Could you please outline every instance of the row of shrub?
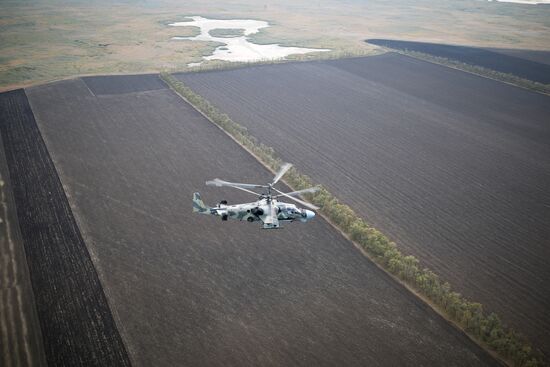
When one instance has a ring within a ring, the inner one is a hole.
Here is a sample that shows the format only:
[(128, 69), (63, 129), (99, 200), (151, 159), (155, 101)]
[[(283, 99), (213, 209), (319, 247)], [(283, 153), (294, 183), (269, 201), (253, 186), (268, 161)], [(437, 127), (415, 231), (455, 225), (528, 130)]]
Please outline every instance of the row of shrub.
[(392, 51), (427, 61), (447, 66), (468, 72), (518, 86), (523, 88), (532, 90), (541, 93), (550, 95), (550, 85), (537, 82), (522, 78), (513, 74), (500, 72), (480, 66), (466, 63), (456, 60), (406, 49), (390, 49)]
[(362, 57), (369, 56), (381, 53), (379, 50), (372, 50), (362, 50), (354, 51), (344, 50), (324, 52), (314, 52), (307, 54), (297, 54), (293, 55), (288, 59), (277, 58), (271, 59), (265, 59), (253, 61), (231, 62), (220, 60), (209, 60), (202, 63), (200, 65), (189, 67), (183, 70), (179, 70), (178, 68), (168, 69), (170, 73), (183, 72), (202, 72), (218, 70), (227, 70), (238, 69), (251, 66), (264, 65), (281, 64), (281, 63), (310, 61), (333, 60), (344, 58)]
[[(364, 249), (371, 259), (429, 300), (442, 312), (459, 325), (474, 338), (494, 351), (505, 360), (512, 362), (516, 366), (544, 366), (540, 353), (534, 351), (525, 339), (509, 328), (504, 327), (498, 316), (493, 313), (485, 315), (481, 304), (469, 301), (453, 290), (448, 282), (443, 282), (435, 273), (426, 268), (422, 268), (415, 257), (402, 254), (393, 242), (358, 216), (350, 207), (342, 203), (323, 187), (317, 193), (303, 195), (310, 201), (320, 207), (320, 211), (336, 226)], [(235, 122), (202, 97), (194, 92), (173, 76), (167, 73), (161, 73), (161, 78), (180, 95), (245, 147), (255, 154), (263, 163), (274, 171), (278, 170), (282, 162), (271, 147), (267, 146), (248, 133), (246, 128)], [(285, 176), (285, 182), (295, 190), (299, 190), (314, 186), (309, 177), (300, 173), (293, 167)]]

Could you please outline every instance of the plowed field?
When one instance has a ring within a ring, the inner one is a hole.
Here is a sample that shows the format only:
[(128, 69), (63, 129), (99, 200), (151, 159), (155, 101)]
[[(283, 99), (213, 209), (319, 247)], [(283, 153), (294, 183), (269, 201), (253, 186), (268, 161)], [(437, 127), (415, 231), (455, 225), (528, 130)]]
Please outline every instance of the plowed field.
[[(129, 366), (127, 354), (110, 312), (108, 304), (89, 254), (74, 220), (70, 207), (52, 161), (42, 139), (24, 91), (20, 90), (0, 94), (0, 127), (15, 205), (10, 210), (16, 211), (31, 281), (41, 332), (37, 331), (33, 318), (27, 325), (20, 328), (31, 336), (31, 340), (41, 333), (47, 364), (53, 366)], [(40, 365), (42, 356), (36, 355), (34, 361), (21, 362), (15, 358), (7, 365)], [(14, 312), (3, 317), (6, 324), (25, 322)], [(9, 335), (11, 344), (15, 345), (19, 338), (16, 333)], [(25, 299), (24, 308), (29, 308), (32, 301)], [(27, 266), (23, 260), (16, 264), (21, 267)], [(10, 353), (10, 344), (4, 352)], [(7, 292), (8, 301), (12, 298)], [(34, 351), (30, 350), (29, 359)]]
[(530, 80), (545, 84), (550, 84), (550, 52), (542, 51), (494, 49), (420, 42), (382, 39), (371, 39), (366, 42), (385, 47), (396, 49), (414, 51), (450, 59), (469, 64), (479, 66), (500, 72), (515, 75)]
[(219, 72), (181, 74), (177, 77), (247, 128), (250, 132), (320, 183), (390, 237), (406, 252), (416, 256), (469, 298), (480, 302), (490, 311), (497, 311), (503, 319), (550, 353), (550, 266), (550, 190), (550, 97), (393, 53), (374, 57), (331, 61), (264, 66)]
[(95, 87), (80, 79), (31, 88), (28, 93), (40, 130), (65, 187), (78, 224), (92, 257), (133, 364), (137, 366), (245, 366), (249, 365), (306, 366), (389, 366), (447, 365), (456, 366), (496, 365), (495, 361), (468, 339), (378, 269), (320, 218), (308, 224), (292, 223), (281, 230), (263, 231), (255, 224), (222, 221), (192, 213), (191, 194), (199, 190), (210, 205), (221, 199), (238, 202), (254, 199), (244, 193), (205, 187), (204, 181), (215, 177), (248, 182), (267, 182), (271, 176), (258, 162), (168, 89), (140, 88), (119, 90), (117, 77), (103, 78)]

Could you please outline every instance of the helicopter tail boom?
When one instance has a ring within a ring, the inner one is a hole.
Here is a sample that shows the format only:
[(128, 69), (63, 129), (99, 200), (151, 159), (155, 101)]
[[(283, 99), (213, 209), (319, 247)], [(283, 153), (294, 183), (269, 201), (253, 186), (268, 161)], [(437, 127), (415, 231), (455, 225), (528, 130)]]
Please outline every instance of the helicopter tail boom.
[(210, 208), (205, 205), (203, 201), (199, 192), (195, 192), (193, 195), (193, 212), (197, 212), (203, 214), (210, 214)]

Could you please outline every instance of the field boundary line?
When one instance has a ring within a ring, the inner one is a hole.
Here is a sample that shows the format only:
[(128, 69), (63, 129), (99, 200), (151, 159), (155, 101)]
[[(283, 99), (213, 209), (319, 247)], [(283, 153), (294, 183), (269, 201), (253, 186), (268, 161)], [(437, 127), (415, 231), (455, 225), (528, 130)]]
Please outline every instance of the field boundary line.
[(301, 55), (297, 54), (291, 59), (269, 59), (247, 62), (234, 62), (219, 60), (214, 60), (205, 65), (181, 68), (176, 67), (168, 68), (155, 68), (125, 73), (120, 71), (77, 74), (64, 76), (54, 77), (48, 79), (28, 80), (24, 80), (13, 84), (0, 85), (0, 93), (8, 92), (17, 89), (34, 87), (62, 81), (77, 79), (85, 77), (104, 76), (148, 75), (159, 75), (159, 70), (171, 73), (195, 73), (200, 72), (230, 70), (255, 66), (305, 62), (335, 60), (364, 57), (377, 56), (388, 52), (376, 49), (359, 51), (339, 51), (323, 53), (312, 55), (305, 54)]
[(109, 76), (121, 76), (144, 75), (158, 75), (159, 72), (158, 69), (153, 69), (144, 71), (140, 72), (131, 72), (127, 73), (119, 72), (111, 72), (113, 73), (106, 72), (94, 73), (82, 74), (78, 74), (56, 78), (47, 79), (43, 80), (35, 80), (37, 81), (29, 80), (30, 81), (14, 84), (9, 84), (4, 86), (0, 86), (0, 93), (8, 92), (19, 89), (23, 89), (36, 87), (59, 82), (73, 80), (82, 78), (86, 77)]
[[(386, 236), (368, 224), (348, 206), (342, 203), (325, 189), (321, 188), (317, 193), (302, 196), (320, 207), (318, 214), (357, 248), (376, 266), (433, 310), (451, 325), (466, 336), (499, 362), (505, 365), (530, 367), (546, 365), (541, 353), (532, 349), (531, 344), (523, 337), (513, 330), (503, 326), (498, 316), (492, 312), (489, 316), (484, 316), (481, 304), (469, 301), (456, 292), (452, 291), (450, 284), (439, 279), (437, 275), (428, 268), (420, 269), (418, 260), (412, 255), (404, 256)], [(274, 174), (282, 162), (273, 149), (261, 143), (248, 132), (246, 128), (233, 121), (204, 98), (193, 91), (182, 82), (170, 74), (161, 72), (160, 78), (181, 98), (248, 152), (261, 164)], [(287, 174), (284, 183), (294, 190), (298, 190), (313, 186), (310, 178), (300, 173), (293, 167)]]

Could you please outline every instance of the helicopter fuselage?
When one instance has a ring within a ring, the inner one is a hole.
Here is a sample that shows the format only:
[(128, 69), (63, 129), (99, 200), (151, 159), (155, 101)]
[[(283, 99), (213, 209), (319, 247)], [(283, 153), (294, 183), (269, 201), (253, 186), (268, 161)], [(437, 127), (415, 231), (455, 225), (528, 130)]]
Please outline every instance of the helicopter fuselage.
[[(280, 228), (279, 222), (291, 222), (297, 220), (303, 222), (307, 222), (315, 217), (315, 213), (310, 210), (297, 208), (296, 205), (279, 201), (275, 198), (261, 198), (256, 202), (228, 205), (223, 201), (214, 207), (197, 206), (195, 210), (203, 214), (208, 214), (221, 217), (222, 220), (234, 219), (235, 220), (252, 222), (259, 221), (263, 223), (263, 228)], [(272, 212), (270, 216), (270, 209)]]
[[(200, 193), (196, 192), (193, 195), (193, 211), (202, 214), (220, 216), (223, 221), (227, 221), (230, 218), (242, 221), (243, 220), (250, 222), (261, 221), (264, 229), (280, 228), (280, 222), (286, 221), (291, 222), (298, 219), (303, 222), (313, 219), (316, 213), (312, 211), (320, 208), (296, 197), (302, 194), (313, 193), (321, 189), (319, 186), (312, 187), (290, 192), (283, 192), (273, 187), (291, 168), (293, 164), (287, 163), (281, 163), (279, 168), (272, 181), (266, 184), (254, 184), (230, 182), (216, 178), (205, 182), (207, 186), (222, 187), (229, 187), (243, 191), (250, 194), (259, 195), (256, 202), (230, 205), (224, 200), (214, 207), (207, 207), (201, 199)], [(312, 210), (302, 209), (297, 208), (295, 204), (286, 203), (278, 201), (278, 197), (286, 197)], [(257, 193), (257, 189), (262, 189), (263, 193)]]

